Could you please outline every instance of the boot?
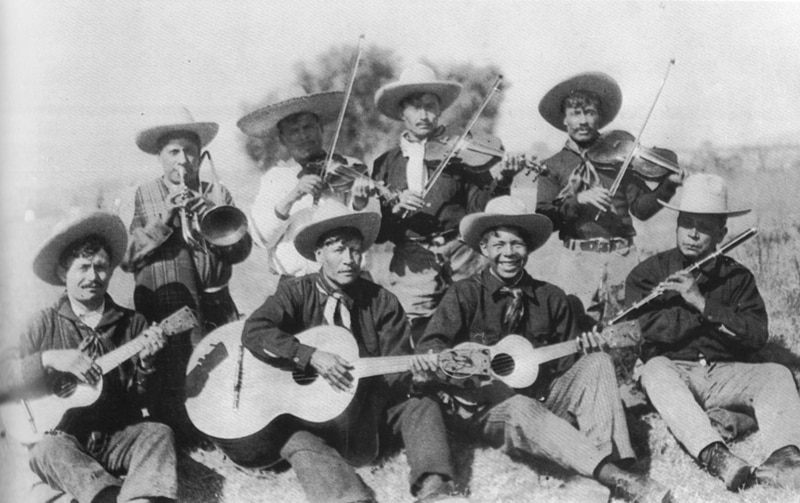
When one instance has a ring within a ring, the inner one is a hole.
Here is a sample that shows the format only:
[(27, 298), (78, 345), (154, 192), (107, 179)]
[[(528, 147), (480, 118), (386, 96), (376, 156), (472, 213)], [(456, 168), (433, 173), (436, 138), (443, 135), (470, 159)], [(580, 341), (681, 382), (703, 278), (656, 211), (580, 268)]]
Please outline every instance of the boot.
[(468, 499), (460, 494), (456, 489), (454, 483), (437, 474), (430, 474), (423, 479), (417, 494), (417, 498), (416, 503), (468, 503)]
[(644, 475), (639, 475), (623, 470), (611, 463), (604, 463), (596, 472), (596, 478), (605, 485), (611, 488), (615, 496), (634, 503), (674, 503), (671, 491), (661, 483)]
[(800, 490), (800, 449), (794, 445), (787, 445), (773, 452), (759, 467), (755, 469), (755, 476), (756, 482), (789, 489)]
[(699, 457), (702, 464), (709, 473), (719, 478), (724, 482), (727, 489), (734, 492), (751, 487), (755, 481), (753, 475), (754, 467), (749, 464), (744, 460), (730, 452), (726, 445), (721, 442), (716, 442), (704, 448)]

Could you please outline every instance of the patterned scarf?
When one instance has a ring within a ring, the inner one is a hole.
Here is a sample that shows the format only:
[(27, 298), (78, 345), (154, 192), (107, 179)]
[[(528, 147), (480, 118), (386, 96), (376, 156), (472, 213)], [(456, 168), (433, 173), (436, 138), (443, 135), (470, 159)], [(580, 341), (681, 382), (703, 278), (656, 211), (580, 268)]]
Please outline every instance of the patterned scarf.
[(582, 152), (570, 137), (566, 143), (565, 148), (578, 154), (582, 160), (578, 167), (574, 169), (570, 175), (567, 183), (558, 195), (557, 200), (562, 200), (571, 196), (576, 196), (579, 192), (601, 185), (600, 178), (594, 166), (586, 156), (586, 151)]

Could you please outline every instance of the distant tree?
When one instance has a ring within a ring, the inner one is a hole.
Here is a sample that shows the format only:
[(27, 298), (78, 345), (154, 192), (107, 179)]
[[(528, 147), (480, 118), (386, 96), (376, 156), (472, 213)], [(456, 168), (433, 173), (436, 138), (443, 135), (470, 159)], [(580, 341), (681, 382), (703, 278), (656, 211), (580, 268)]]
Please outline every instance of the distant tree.
[[(391, 49), (368, 45), (364, 50), (336, 149), (340, 153), (360, 158), (369, 164), (378, 155), (395, 144), (402, 129), (401, 123), (385, 117), (379, 113), (374, 104), (374, 95), (380, 87), (398, 78), (402, 68), (395, 52)], [(499, 71), (495, 65), (480, 67), (470, 63), (452, 64), (440, 64), (424, 61), (435, 69), (439, 78), (458, 81), (464, 85), (464, 90), (456, 103), (443, 114), (442, 123), (463, 127), (483, 100)], [(294, 82), (310, 93), (338, 90), (345, 90), (356, 48), (351, 44), (331, 48), (310, 61), (303, 61), (296, 64)], [(248, 156), (253, 159), (260, 170), (266, 169), (286, 154), (273, 134), (270, 138), (247, 138), (245, 147)], [(489, 133), (493, 132), (503, 94), (499, 92), (486, 108), (475, 128), (479, 132)], [(335, 128), (333, 124), (325, 130), (326, 146), (331, 144)], [(275, 102), (276, 92), (269, 94), (260, 106)]]

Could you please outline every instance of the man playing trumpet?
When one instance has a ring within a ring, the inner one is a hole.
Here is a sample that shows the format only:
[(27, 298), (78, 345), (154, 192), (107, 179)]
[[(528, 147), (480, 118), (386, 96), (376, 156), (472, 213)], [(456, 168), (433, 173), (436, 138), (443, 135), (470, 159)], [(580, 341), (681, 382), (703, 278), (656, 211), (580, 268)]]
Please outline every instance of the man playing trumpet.
[[(199, 223), (212, 207), (233, 204), (232, 196), (224, 186), (211, 187), (199, 178), (201, 151), (216, 135), (219, 125), (209, 122), (195, 122), (187, 110), (181, 107), (175, 110), (168, 110), (158, 123), (142, 130), (136, 135), (136, 143), (142, 151), (157, 156), (163, 171), (163, 175), (137, 188), (135, 199), (135, 212), (130, 228), (130, 240), (122, 265), (122, 269), (135, 274), (134, 302), (137, 311), (141, 312), (149, 322), (158, 322), (181, 307), (188, 306), (196, 313), (202, 325), (191, 332), (173, 337), (159, 357), (163, 361), (156, 379), (160, 393), (152, 405), (150, 413), (172, 426), (180, 435), (192, 431), (182, 406), (183, 385), (185, 370), (193, 345), (207, 332), (237, 318), (238, 313), (227, 286), (232, 274), (232, 255), (208, 245), (199, 231)], [(252, 243), (248, 234), (235, 245), (247, 251)]]

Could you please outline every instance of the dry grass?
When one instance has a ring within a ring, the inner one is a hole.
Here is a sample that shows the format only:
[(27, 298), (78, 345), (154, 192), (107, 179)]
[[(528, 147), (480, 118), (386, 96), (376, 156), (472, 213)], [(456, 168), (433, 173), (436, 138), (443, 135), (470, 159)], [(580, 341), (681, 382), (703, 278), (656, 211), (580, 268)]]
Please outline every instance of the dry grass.
[[(731, 233), (756, 224), (761, 235), (733, 253), (734, 257), (754, 272), (769, 309), (772, 336), (769, 345), (759, 356), (762, 360), (782, 362), (800, 376), (800, 267), (798, 260), (800, 256), (800, 212), (793, 207), (779, 206), (774, 201), (791, 201), (800, 182), (800, 176), (790, 173), (778, 173), (768, 177), (744, 172), (736, 177), (733, 196), (755, 208), (751, 221), (731, 222)], [(678, 501), (689, 503), (758, 502), (800, 502), (800, 495), (780, 490), (757, 487), (738, 494), (727, 492), (721, 482), (707, 475), (676, 442), (661, 419), (634, 392), (626, 394), (631, 435), (640, 458), (633, 469), (649, 474), (673, 488)], [(454, 445), (460, 487), (469, 491), (471, 502), (582, 502), (597, 488), (569, 481), (569, 475), (527, 460), (512, 459), (498, 451), (479, 445)], [(220, 451), (211, 447), (181, 453), (179, 468), (181, 502), (230, 503), (265, 501), (302, 502), (304, 498), (292, 471), (257, 471), (236, 468)], [(24, 266), (6, 274), (2, 290), (7, 297), (10, 291), (24, 298), (2, 303), (15, 309), (3, 308), (2, 325), (6, 339), (15, 339), (20, 322), (34, 309), (50, 303), (58, 292), (36, 281)], [(373, 466), (361, 468), (357, 471), (382, 502), (407, 502), (412, 500), (407, 487), (408, 469), (403, 452), (390, 455)], [(272, 289), (274, 278), (266, 280), (264, 253), (259, 250), (241, 267), (237, 268), (232, 289), (243, 312), (251, 312)], [(23, 453), (4, 439), (0, 443), (0, 501), (25, 502), (31, 474), (25, 466)], [(30, 252), (46, 232), (47, 224), (25, 227), (26, 246), (4, 248), (3, 263), (27, 264)], [(732, 450), (756, 464), (766, 457), (756, 433), (732, 445)], [(671, 243), (675, 222), (660, 214), (657, 221), (642, 234), (660, 243)], [(131, 277), (119, 274), (111, 291), (119, 302), (129, 303)], [(382, 269), (385, 264), (386, 256), (376, 255), (372, 264)], [(260, 292), (254, 297), (243, 292)]]

